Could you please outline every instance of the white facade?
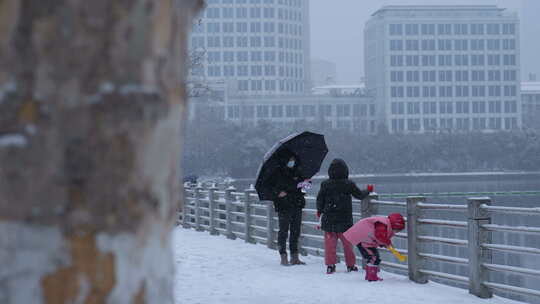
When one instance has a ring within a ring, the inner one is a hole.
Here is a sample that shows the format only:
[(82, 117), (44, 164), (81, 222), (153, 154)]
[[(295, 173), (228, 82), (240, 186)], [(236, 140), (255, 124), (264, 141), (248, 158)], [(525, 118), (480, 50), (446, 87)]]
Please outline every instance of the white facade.
[(445, 130), (468, 131), (509, 130), (521, 127), (519, 19), (516, 14), (510, 14), (495, 6), (385, 6), (373, 14), (365, 29), (365, 46), (366, 86), (368, 91), (376, 97), (378, 121), (392, 133), (410, 133)]
[(310, 57), (309, 4), (308, 0), (208, 0), (206, 8), (191, 34), (190, 49), (199, 50), (205, 54), (204, 64), (196, 74), (201, 75), (209, 83), (223, 81), (227, 83), (229, 95), (300, 95), (310, 88), (309, 84), (310, 72), (309, 61)]
[(523, 82), (521, 87), (521, 91), (523, 115), (523, 124), (525, 128), (532, 128), (540, 130), (540, 82)]

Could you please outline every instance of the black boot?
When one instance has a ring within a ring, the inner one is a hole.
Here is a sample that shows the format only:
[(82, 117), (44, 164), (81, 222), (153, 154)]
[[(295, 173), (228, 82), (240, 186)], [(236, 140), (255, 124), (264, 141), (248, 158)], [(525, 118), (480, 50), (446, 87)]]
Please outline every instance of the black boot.
[(335, 273), (336, 269), (336, 265), (329, 265), (328, 264), (326, 273), (329, 274)]
[(347, 266), (347, 272), (356, 271), (358, 271), (358, 267), (355, 265), (351, 266)]
[(288, 253), (282, 253), (284, 254), (280, 254), (280, 258), (281, 258), (280, 264), (283, 266), (288, 266), (290, 265), (288, 261), (287, 254)]
[(298, 253), (291, 253), (291, 257), (290, 262), (291, 265), (305, 265), (305, 262), (301, 261), (299, 258), (299, 257)]

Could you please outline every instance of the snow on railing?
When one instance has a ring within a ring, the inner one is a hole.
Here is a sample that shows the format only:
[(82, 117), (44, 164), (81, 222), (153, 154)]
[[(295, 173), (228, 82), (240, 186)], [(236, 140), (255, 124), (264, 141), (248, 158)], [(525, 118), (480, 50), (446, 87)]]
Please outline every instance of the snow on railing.
[[(403, 245), (403, 239), (407, 247), (398, 249), (402, 253), (408, 255), (408, 261), (404, 264), (385, 261), (380, 265), (403, 272), (407, 270), (410, 280), (420, 283), (425, 283), (431, 278), (436, 278), (468, 285), (470, 293), (485, 298), (491, 297), (494, 291), (504, 291), (519, 295), (540, 295), (540, 290), (523, 288), (489, 281), (488, 271), (492, 271), (536, 277), (540, 276), (540, 270), (493, 264), (491, 251), (504, 251), (516, 254), (540, 254), (540, 248), (535, 248), (492, 243), (492, 233), (519, 233), (536, 234), (540, 233), (540, 227), (511, 226), (492, 223), (491, 214), (511, 214), (540, 215), (540, 208), (531, 208), (491, 206), (491, 198), (483, 196), (468, 198), (466, 204), (442, 204), (426, 203), (425, 196), (407, 196), (405, 202), (379, 200), (379, 194), (372, 193), (369, 197), (361, 201), (352, 200), (354, 208), (359, 207), (360, 211), (352, 213), (355, 219), (384, 214), (394, 207), (398, 213), (406, 207), (407, 230), (396, 234), (396, 245)], [(214, 234), (223, 234), (232, 239), (239, 238), (251, 243), (262, 243), (274, 250), (277, 246), (276, 238), (278, 230), (277, 219), (272, 202), (260, 202), (253, 188), (241, 192), (232, 187), (221, 191), (216, 188), (204, 188), (199, 185), (195, 187), (185, 187), (185, 203), (181, 214), (181, 222), (185, 228), (192, 227), (199, 230), (207, 230)], [(324, 254), (322, 231), (315, 229), (319, 224), (315, 216), (317, 210), (309, 207), (304, 209), (303, 231), (300, 241), (300, 253), (320, 255)], [(431, 252), (423, 252), (420, 244), (425, 242), (442, 244), (456, 248), (467, 247), (468, 258), (438, 254)], [(423, 260), (469, 266), (468, 277), (425, 268)], [(438, 226), (466, 235), (465, 239), (420, 234), (421, 226)], [(459, 220), (425, 218), (424, 211), (459, 211)], [(314, 203), (315, 197), (307, 197), (307, 202)], [(338, 256), (344, 257), (340, 252)]]

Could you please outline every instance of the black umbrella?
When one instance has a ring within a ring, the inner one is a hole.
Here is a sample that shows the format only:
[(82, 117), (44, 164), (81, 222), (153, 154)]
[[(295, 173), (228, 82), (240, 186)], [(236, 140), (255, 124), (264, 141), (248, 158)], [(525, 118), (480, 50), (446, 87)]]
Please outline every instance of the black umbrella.
[(290, 156), (294, 156), (298, 161), (298, 172), (303, 179), (307, 179), (312, 177), (319, 171), (323, 161), (328, 151), (323, 135), (310, 132), (303, 132), (289, 135), (274, 145), (264, 156), (263, 162), (258, 171), (257, 178), (255, 186), (260, 200), (271, 200), (276, 199), (272, 191), (274, 179), (280, 177), (275, 175), (283, 167)]

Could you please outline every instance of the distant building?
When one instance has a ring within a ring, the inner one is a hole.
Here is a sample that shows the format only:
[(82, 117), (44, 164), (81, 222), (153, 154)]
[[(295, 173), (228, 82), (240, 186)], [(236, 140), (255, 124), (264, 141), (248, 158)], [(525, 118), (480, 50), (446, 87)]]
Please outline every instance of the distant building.
[(207, 6), (191, 33), (189, 49), (193, 52), (204, 55), (203, 65), (192, 68), (191, 76), (208, 83), (225, 82), (229, 95), (304, 95), (310, 88), (310, 47), (309, 0), (206, 0)]
[(524, 80), (527, 79), (530, 81), (536, 81), (537, 78), (540, 82), (540, 61), (539, 57), (540, 51), (540, 42), (538, 38), (540, 31), (540, 20), (539, 16), (540, 12), (540, 0), (522, 0), (522, 13), (521, 18), (522, 22), (521, 30), (522, 76)]
[(522, 105), (523, 117), (523, 124), (525, 128), (531, 128), (535, 129), (540, 130), (540, 82), (523, 82), (521, 88)]
[(366, 89), (376, 98), (378, 122), (391, 133), (417, 133), (442, 130), (467, 131), (511, 130), (521, 128), (519, 19), (516, 14), (507, 13), (504, 9), (489, 5), (472, 6), (385, 6), (374, 13), (365, 28), (365, 45)]
[(311, 76), (312, 86), (316, 87), (335, 84), (337, 76), (336, 64), (330, 61), (319, 59), (311, 59)]

